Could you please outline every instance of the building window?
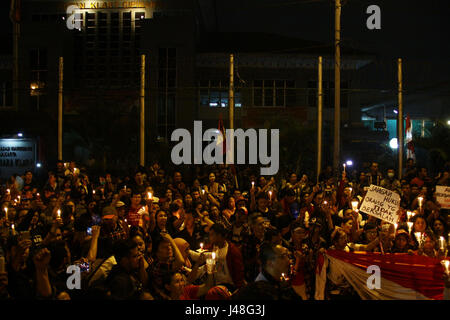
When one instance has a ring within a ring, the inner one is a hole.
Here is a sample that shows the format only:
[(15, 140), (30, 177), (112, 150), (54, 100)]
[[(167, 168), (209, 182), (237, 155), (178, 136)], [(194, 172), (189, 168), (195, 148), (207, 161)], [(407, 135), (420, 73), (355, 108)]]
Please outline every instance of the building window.
[(291, 80), (253, 80), (253, 106), (283, 107), (295, 105), (295, 81)]
[(30, 81), (31, 95), (43, 95), (43, 89), (45, 88), (46, 84), (48, 70), (47, 51), (46, 49), (39, 48), (30, 50), (30, 66), (31, 74)]
[(158, 111), (157, 124), (158, 136), (168, 140), (175, 127), (176, 121), (176, 81), (177, 67), (176, 60), (177, 54), (175, 48), (159, 48), (158, 65)]
[[(323, 108), (334, 108), (334, 81), (323, 81), (322, 85), (323, 89)], [(308, 107), (317, 107), (317, 81), (308, 81)], [(341, 108), (348, 108), (349, 81), (341, 81)]]
[[(205, 81), (200, 81), (199, 84), (199, 90), (198, 90), (200, 106), (205, 107), (228, 107), (229, 89), (229, 82), (225, 80), (207, 80)], [(242, 107), (240, 88), (235, 86), (235, 96), (234, 103), (235, 107)]]

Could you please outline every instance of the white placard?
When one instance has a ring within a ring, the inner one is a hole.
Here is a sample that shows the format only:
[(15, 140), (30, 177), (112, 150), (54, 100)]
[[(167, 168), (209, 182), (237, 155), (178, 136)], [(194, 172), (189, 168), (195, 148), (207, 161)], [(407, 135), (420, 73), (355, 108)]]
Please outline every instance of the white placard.
[(450, 209), (450, 187), (444, 186), (436, 186), (436, 190), (435, 194), (437, 202), (440, 204), (442, 209)]
[(369, 189), (360, 208), (360, 211), (373, 216), (387, 222), (392, 223), (397, 223), (399, 218), (397, 213), (399, 209), (400, 205), (400, 195), (390, 190), (374, 185), (370, 185)]

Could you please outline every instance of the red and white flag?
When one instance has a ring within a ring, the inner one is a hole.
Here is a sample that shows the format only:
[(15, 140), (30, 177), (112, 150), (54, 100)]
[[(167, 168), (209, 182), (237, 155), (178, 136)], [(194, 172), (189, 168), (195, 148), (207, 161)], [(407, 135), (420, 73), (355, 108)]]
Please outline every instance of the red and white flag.
[(405, 142), (407, 146), (407, 158), (410, 158), (415, 159), (415, 154), (414, 145), (412, 139), (412, 132), (413, 127), (412, 126), (412, 122), (408, 114), (406, 118), (405, 133)]
[[(363, 300), (442, 300), (444, 295), (443, 268), (439, 259), (405, 254), (387, 254), (359, 252), (349, 253), (344, 251), (332, 250), (328, 250), (324, 256), (325, 260), (324, 262), (317, 261), (318, 268), (316, 272), (316, 291), (315, 296), (316, 300), (320, 300), (324, 299), (325, 293), (325, 281), (333, 281), (344, 278), (354, 289)], [(380, 288), (370, 289), (367, 282), (373, 273), (367, 273), (368, 266), (378, 266), (380, 269)], [(323, 271), (326, 260), (329, 266), (326, 276)]]
[(221, 114), (219, 115), (218, 130), (220, 131), (221, 135), (218, 135), (216, 143), (217, 146), (222, 145), (222, 155), (226, 154), (226, 139), (225, 130), (223, 126), (222, 116)]

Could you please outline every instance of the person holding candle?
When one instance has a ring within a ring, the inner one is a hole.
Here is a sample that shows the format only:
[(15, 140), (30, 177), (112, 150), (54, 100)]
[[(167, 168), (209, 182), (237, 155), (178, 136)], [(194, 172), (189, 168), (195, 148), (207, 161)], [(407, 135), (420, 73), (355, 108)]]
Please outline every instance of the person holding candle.
[(302, 298), (297, 294), (289, 283), (285, 279), (289, 272), (290, 261), (289, 257), (289, 253), (287, 249), (280, 245), (276, 245), (265, 243), (260, 248), (259, 260), (261, 261), (261, 268), (260, 272), (253, 282), (251, 282), (236, 292), (232, 297), (233, 300), (298, 300), (302, 300)]
[(232, 243), (226, 240), (228, 232), (223, 225), (216, 223), (211, 227), (209, 234), (209, 242), (210, 240), (209, 248), (216, 252), (217, 252), (216, 261), (216, 285), (220, 284), (225, 286), (232, 292), (236, 289), (241, 287), (245, 284), (244, 275), (244, 265), (241, 251)]

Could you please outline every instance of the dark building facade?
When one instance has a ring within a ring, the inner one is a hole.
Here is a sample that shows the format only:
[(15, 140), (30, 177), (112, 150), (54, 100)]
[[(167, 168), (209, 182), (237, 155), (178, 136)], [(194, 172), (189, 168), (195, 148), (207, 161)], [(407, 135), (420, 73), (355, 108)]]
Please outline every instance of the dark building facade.
[[(204, 128), (216, 127), (221, 117), (228, 126), (229, 53), (235, 54), (235, 127), (268, 127), (271, 119), (282, 118), (305, 126), (314, 126), (317, 119), (317, 57), (324, 56), (324, 105), (325, 137), (331, 146), (334, 111), (334, 47), (326, 44), (261, 33), (235, 33), (217, 32), (213, 1), (206, 0), (124, 1), (60, 1), (22, 0), (18, 57), (19, 69), (18, 103), (13, 108), (16, 112), (34, 114), (34, 119), (41, 119), (46, 127), (45, 142), (56, 145), (58, 58), (64, 56), (64, 155), (86, 162), (90, 158), (102, 158), (113, 157), (111, 144), (106, 138), (114, 139), (128, 148), (126, 160), (136, 162), (138, 129), (140, 70), (141, 53), (146, 55), (146, 121), (147, 149), (151, 150), (156, 142), (170, 142), (171, 132), (177, 128), (192, 129), (194, 120), (202, 120)], [(343, 47), (341, 95), (342, 124), (345, 129), (361, 125), (361, 96), (353, 91), (362, 85), (364, 72), (374, 57), (370, 54)], [(47, 157), (54, 158), (56, 151), (47, 150)], [(349, 145), (344, 141), (343, 153), (347, 149)], [(377, 141), (386, 137), (375, 134)]]

